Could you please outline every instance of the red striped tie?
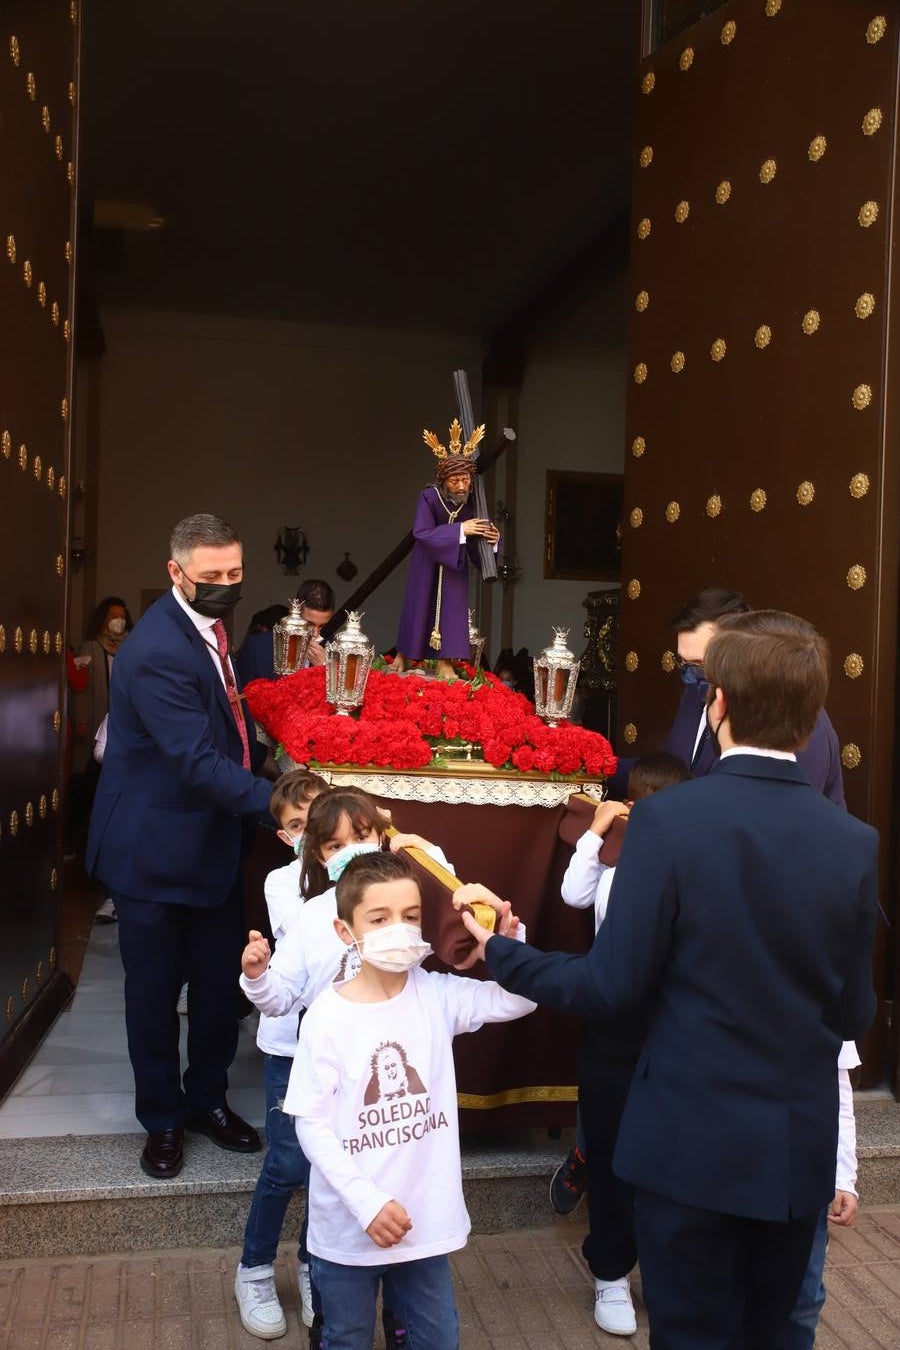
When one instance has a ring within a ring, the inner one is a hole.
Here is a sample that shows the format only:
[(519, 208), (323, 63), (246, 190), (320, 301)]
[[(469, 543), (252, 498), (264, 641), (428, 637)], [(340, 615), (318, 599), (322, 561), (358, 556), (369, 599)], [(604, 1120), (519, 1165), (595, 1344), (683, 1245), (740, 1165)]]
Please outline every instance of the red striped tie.
[(228, 656), (228, 640), (224, 624), (221, 619), (217, 619), (212, 627), (224, 676), (226, 689), (242, 745), (242, 765), (248, 771), (251, 767), (250, 749), (246, 723)]

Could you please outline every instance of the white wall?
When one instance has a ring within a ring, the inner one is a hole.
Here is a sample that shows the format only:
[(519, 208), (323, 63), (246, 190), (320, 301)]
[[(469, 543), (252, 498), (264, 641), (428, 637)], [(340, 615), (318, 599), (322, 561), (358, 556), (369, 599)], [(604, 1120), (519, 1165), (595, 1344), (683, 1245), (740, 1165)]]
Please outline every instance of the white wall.
[[(474, 403), (480, 405), (480, 346), (476, 340), (437, 334), (408, 334), (171, 314), (109, 311), (101, 316), (104, 336), (97, 556), (97, 595), (120, 593), (137, 612), (141, 589), (165, 586), (169, 530), (178, 518), (201, 509), (223, 515), (238, 527), (245, 545), (245, 595), (236, 617), (235, 637), (240, 639), (253, 611), (288, 599), (304, 577), (320, 576), (332, 583), (340, 600), (378, 564), (410, 527), (416, 494), (432, 476), (432, 455), (420, 440), (423, 426), (432, 427), (446, 442), (446, 429), (455, 412), (450, 372), (460, 365), (467, 367)], [(405, 573), (404, 565), (367, 602), (364, 627), (381, 650), (394, 644)], [(282, 525), (302, 525), (312, 550), (299, 577), (284, 576), (272, 548)], [(360, 572), (348, 588), (334, 572), (348, 549)]]
[[(530, 349), (520, 399), (517, 458), (518, 470), (516, 516), (518, 561), (522, 571), (514, 590), (514, 647), (526, 646), (534, 653), (551, 641), (553, 625), (570, 627), (570, 645), (578, 655), (583, 649), (584, 599), (589, 590), (604, 589), (608, 582), (544, 580), (543, 562), (546, 469), (622, 473), (624, 462), (626, 375), (626, 316), (625, 277), (621, 276)], [(499, 617), (495, 615), (493, 651), (499, 646)], [(506, 501), (502, 479), (497, 494)]]

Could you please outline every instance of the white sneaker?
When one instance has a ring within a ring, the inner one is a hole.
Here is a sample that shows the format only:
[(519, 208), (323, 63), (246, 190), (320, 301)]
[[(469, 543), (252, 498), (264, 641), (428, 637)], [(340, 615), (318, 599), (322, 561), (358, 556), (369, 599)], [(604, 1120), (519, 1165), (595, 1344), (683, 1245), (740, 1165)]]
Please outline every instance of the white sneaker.
[(309, 1263), (298, 1262), (298, 1287), (301, 1306), (301, 1319), (304, 1325), (308, 1328), (312, 1327), (314, 1320), (314, 1314)]
[(276, 1292), (273, 1265), (264, 1265), (248, 1268), (239, 1265), (236, 1273), (234, 1291), (243, 1327), (253, 1335), (266, 1340), (279, 1338), (286, 1334), (287, 1324)]
[(181, 988), (177, 1005), (177, 1013), (182, 1016), (187, 1016), (188, 1012), (188, 984), (184, 983)]
[(634, 1335), (637, 1329), (636, 1317), (630, 1290), (629, 1276), (625, 1276), (613, 1281), (595, 1280), (595, 1321), (602, 1330), (614, 1335)]

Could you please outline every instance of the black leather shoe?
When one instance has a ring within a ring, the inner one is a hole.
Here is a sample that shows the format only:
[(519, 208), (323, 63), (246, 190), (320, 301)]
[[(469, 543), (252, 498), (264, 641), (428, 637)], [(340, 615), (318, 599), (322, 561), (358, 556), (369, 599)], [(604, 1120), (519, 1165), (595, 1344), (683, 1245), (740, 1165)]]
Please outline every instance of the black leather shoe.
[(178, 1175), (183, 1165), (183, 1129), (178, 1128), (160, 1131), (150, 1132), (140, 1158), (140, 1166), (147, 1175), (160, 1179), (171, 1179)]
[(253, 1153), (261, 1150), (261, 1143), (259, 1135), (255, 1129), (225, 1105), (207, 1113), (195, 1115), (187, 1123), (187, 1129), (204, 1134), (218, 1146), (226, 1150), (244, 1153)]

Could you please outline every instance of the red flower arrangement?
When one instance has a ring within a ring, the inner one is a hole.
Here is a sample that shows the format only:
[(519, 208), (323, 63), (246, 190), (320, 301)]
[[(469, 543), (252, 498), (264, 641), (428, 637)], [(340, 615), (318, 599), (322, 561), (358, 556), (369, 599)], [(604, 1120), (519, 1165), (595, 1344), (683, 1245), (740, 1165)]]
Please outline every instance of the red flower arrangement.
[(375, 765), (401, 770), (426, 767), (432, 762), (434, 747), (444, 742), (479, 745), (485, 760), (495, 767), (545, 774), (607, 776), (615, 771), (617, 760), (606, 737), (568, 723), (552, 728), (539, 719), (527, 697), (508, 689), (495, 676), (462, 663), (455, 663), (462, 678), (454, 682), (422, 678), (413, 674), (401, 678), (374, 669), (369, 676), (363, 705), (356, 716), (337, 716), (325, 697), (325, 675), (323, 667), (311, 667), (275, 681), (259, 680), (249, 683), (244, 692), (253, 718), (299, 763)]

